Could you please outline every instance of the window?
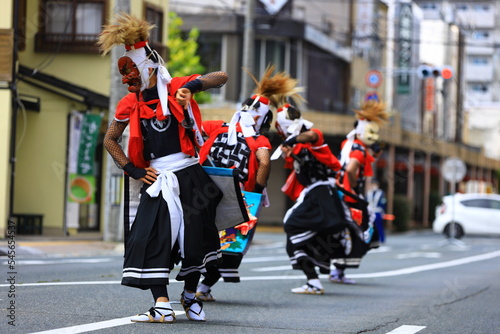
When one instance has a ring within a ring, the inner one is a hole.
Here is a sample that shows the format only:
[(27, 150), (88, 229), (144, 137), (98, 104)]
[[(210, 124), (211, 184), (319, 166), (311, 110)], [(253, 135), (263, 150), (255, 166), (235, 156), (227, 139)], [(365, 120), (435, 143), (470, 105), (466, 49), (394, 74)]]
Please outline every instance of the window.
[(53, 51), (72, 52), (76, 52), (80, 53), (85, 52), (93, 53), (98, 51), (95, 43), (105, 21), (105, 8), (106, 0), (41, 0), (40, 5), (40, 12), (39, 31), (36, 36), (36, 40), (35, 51), (49, 52)]
[(469, 207), (483, 208), (492, 209), (500, 209), (500, 201), (491, 199), (473, 199), (469, 200), (465, 200), (461, 202), (464, 206)]
[(500, 201), (496, 200), (489, 200), (489, 206), (490, 208), (500, 210)]
[(150, 24), (154, 24), (155, 26), (150, 32), (149, 44), (160, 54), (166, 62), (166, 47), (163, 42), (164, 16), (163, 9), (148, 3), (145, 3), (145, 10), (144, 8), (145, 16), (145, 20), (149, 22)]
[(483, 199), (473, 199), (469, 200), (465, 200), (461, 202), (464, 206), (468, 207), (485, 208), (490, 208), (489, 203), (487, 200)]
[(484, 94), (488, 92), (489, 90), (489, 86), (485, 84), (481, 84), (477, 83), (479, 84), (470, 84), (470, 90), (475, 93), (479, 93)]
[(436, 4), (434, 3), (423, 3), (419, 6), (421, 6), (422, 10), (436, 10), (437, 8)]
[(266, 64), (275, 64), (278, 71), (284, 71), (286, 68), (286, 45), (285, 41), (277, 40), (266, 40), (266, 51), (265, 60)]
[(476, 66), (485, 66), (489, 65), (489, 59), (488, 57), (480, 56), (470, 56), (469, 59), (469, 64)]
[(259, 79), (264, 72), (266, 67), (270, 64), (276, 65), (276, 71), (288, 71), (289, 67), (288, 61), (289, 57), (289, 53), (288, 49), (287, 42), (283, 40), (265, 39), (260, 39), (255, 42), (254, 56), (255, 54), (254, 61), (255, 76)]
[(489, 31), (485, 31), (477, 30), (473, 32), (471, 36), (473, 40), (486, 40), (488, 39), (490, 35)]
[(457, 10), (460, 11), (466, 11), (468, 8), (469, 7), (465, 4), (457, 4), (456, 7)]
[[(201, 33), (198, 39), (198, 50), (197, 54), (200, 55), (200, 62), (205, 68), (205, 73), (221, 70), (222, 66), (222, 54), (223, 46), (222, 35), (219, 34)], [(221, 94), (221, 88), (210, 89), (210, 94), (213, 96)]]
[(198, 39), (198, 54), (201, 55), (200, 60), (201, 64), (206, 68), (206, 72), (219, 71), (222, 66), (222, 50), (223, 46), (222, 39), (222, 35), (219, 34), (201, 33)]
[(476, 4), (472, 6), (475, 11), (483, 12), (485, 11), (489, 11), (490, 9), (489, 5), (485, 4)]

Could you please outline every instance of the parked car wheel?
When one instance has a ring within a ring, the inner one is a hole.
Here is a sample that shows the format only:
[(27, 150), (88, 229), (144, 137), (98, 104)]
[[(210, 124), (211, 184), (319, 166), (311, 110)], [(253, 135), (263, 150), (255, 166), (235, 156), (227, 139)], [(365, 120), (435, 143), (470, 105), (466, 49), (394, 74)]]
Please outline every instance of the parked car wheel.
[(463, 228), (459, 223), (455, 222), (455, 224), (449, 223), (445, 226), (444, 231), (444, 233), (447, 238), (451, 238), (452, 236), (452, 227), (454, 224), (454, 231), (455, 229), (454, 238), (459, 239), (460, 239), (464, 236), (464, 232)]

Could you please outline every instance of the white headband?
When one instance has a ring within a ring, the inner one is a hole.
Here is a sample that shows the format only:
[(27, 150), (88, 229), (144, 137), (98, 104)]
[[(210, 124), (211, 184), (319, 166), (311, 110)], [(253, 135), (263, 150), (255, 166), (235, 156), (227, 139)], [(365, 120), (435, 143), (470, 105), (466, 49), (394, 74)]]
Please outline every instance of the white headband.
[(363, 120), (357, 120), (357, 124), (355, 129), (353, 130), (346, 136), (347, 140), (343, 147), (341, 151), (341, 157), (340, 161), (341, 165), (345, 165), (344, 164), (349, 162), (350, 158), (349, 156), (353, 145), (356, 138), (356, 135), (363, 135), (364, 131), (365, 131), (366, 127), (370, 122), (366, 120), (362, 119)]
[(361, 135), (363, 134), (366, 128), (366, 127), (370, 122), (366, 120), (362, 119), (357, 121), (358, 122), (356, 128), (355, 127), (356, 134)]
[(170, 74), (164, 65), (164, 61), (155, 50), (151, 49), (152, 53), (154, 52), (159, 61), (156, 63), (147, 56), (145, 47), (142, 47), (137, 49), (127, 50), (124, 55), (132, 59), (132, 61), (136, 64), (141, 76), (141, 85), (140, 92), (147, 88), (148, 88), (150, 79), (149, 68), (158, 69), (157, 74), (157, 88), (164, 116), (171, 115), (168, 106), (168, 96), (167, 85), (171, 82), (172, 78)]
[(308, 130), (313, 127), (313, 123), (301, 117), (291, 121), (288, 117), (287, 107), (283, 107), (283, 109), (277, 113), (277, 122), (286, 136), (297, 136), (301, 131), (304, 126)]

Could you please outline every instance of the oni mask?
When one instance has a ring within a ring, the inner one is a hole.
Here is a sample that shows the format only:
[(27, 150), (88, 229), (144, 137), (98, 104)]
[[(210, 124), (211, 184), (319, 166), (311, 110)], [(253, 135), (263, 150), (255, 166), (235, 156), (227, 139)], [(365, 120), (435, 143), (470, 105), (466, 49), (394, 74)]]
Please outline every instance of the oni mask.
[(376, 142), (379, 138), (379, 125), (373, 122), (371, 122), (364, 120), (359, 120), (356, 129), (356, 133), (358, 137), (365, 145), (369, 146)]
[(124, 56), (118, 59), (118, 65), (119, 71), (122, 76), (122, 83), (128, 85), (128, 91), (134, 93), (139, 93), (141, 89), (141, 84), (142, 84), (140, 72), (136, 65), (131, 58)]

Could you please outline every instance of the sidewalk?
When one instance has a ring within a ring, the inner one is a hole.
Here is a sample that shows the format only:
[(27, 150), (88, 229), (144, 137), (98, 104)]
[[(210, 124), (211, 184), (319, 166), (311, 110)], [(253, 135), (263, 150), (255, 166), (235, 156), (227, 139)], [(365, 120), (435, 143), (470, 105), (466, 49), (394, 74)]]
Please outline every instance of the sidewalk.
[[(42, 236), (20, 235), (15, 237), (15, 256), (70, 256), (115, 256), (123, 255), (124, 248), (122, 242), (110, 242), (104, 241), (101, 233), (88, 233), (84, 232), (73, 236), (65, 236), (56, 237)], [(12, 250), (13, 245), (7, 238), (0, 240), (0, 256), (8, 256), (8, 251)]]
[[(15, 241), (15, 256), (37, 256), (44, 257), (67, 256), (122, 256), (124, 253), (124, 247), (123, 242), (113, 242), (103, 241), (103, 237), (101, 233), (89, 233), (83, 232), (76, 235), (64, 237), (65, 236), (57, 237), (22, 235), (16, 236)], [(256, 233), (284, 233), (281, 226), (258, 226)], [(0, 239), (0, 257), (8, 256), (9, 246), (8, 239)], [(265, 242), (265, 239), (259, 242)]]

